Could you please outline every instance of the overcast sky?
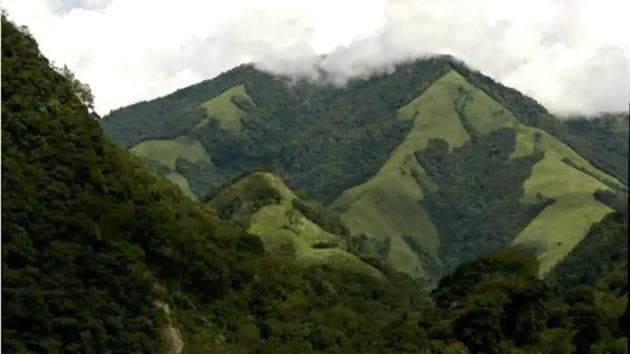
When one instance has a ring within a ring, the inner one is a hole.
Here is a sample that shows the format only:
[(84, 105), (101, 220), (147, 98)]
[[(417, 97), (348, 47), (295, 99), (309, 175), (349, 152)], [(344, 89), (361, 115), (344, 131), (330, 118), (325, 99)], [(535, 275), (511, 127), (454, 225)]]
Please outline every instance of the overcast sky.
[(378, 67), (391, 65), (406, 59), (438, 53), (454, 55), (484, 73), (535, 98), (554, 112), (595, 112), (607, 110), (626, 110), (630, 99), (630, 0), (538, 0), (518, 1), (496, 0), (388, 0), (221, 0), (2, 0), (2, 6), (16, 24), (28, 26), (46, 56), (59, 66), (68, 65), (82, 81), (90, 85), (95, 95), (96, 111), (102, 115), (118, 107), (168, 94), (177, 89), (212, 77), (241, 63), (258, 62), (260, 66), (278, 73), (309, 74), (315, 66), (322, 67), (340, 80), (353, 76), (368, 74)]

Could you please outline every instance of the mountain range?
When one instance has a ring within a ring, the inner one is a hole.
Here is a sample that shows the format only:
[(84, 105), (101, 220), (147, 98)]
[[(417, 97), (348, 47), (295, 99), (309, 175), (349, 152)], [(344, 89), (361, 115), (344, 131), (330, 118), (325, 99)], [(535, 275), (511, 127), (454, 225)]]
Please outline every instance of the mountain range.
[(214, 78), (151, 101), (134, 104), (100, 118), (91, 113), (89, 97), (70, 71), (52, 66), (26, 29), (17, 27), (2, 14), (2, 350), (14, 353), (470, 353), (626, 353), (628, 329), (627, 282), (627, 200), (628, 114), (611, 114), (560, 120), (531, 99), (471, 69), (451, 57), (436, 57), (399, 64), (394, 71), (350, 81), (343, 86), (274, 75), (245, 64)]
[[(548, 272), (573, 249), (593, 225), (612, 210), (592, 196), (596, 191), (627, 190), (628, 118), (622, 114), (591, 120), (559, 120), (531, 99), (471, 69), (451, 57), (442, 56), (399, 64), (392, 73), (377, 74), (367, 79), (355, 79), (341, 86), (269, 74), (246, 64), (214, 78), (151, 101), (134, 104), (102, 117), (104, 133), (175, 183), (192, 199), (206, 201), (235, 177), (257, 170), (268, 170), (283, 179), (290, 188), (336, 212), (354, 240), (368, 253), (411, 277), (433, 283), (460, 263), (510, 245), (536, 250), (542, 276)], [(600, 121), (599, 132), (588, 126)]]

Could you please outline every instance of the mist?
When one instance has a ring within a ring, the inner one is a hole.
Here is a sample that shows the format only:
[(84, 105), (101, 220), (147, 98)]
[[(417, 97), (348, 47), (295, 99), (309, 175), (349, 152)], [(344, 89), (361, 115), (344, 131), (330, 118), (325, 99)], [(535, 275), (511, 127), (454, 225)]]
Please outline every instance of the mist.
[(213, 77), (242, 63), (255, 63), (259, 68), (278, 74), (316, 79), (322, 74), (339, 85), (351, 78), (362, 77), (394, 69), (396, 63), (438, 54), (449, 54), (487, 75), (532, 97), (560, 116), (627, 110), (630, 94), (630, 24), (624, 17), (630, 10), (630, 1), (595, 0), (509, 2), (492, 0), (470, 1), (404, 0), (374, 1), (310, 0), (302, 2), (237, 0), (230, 1), (154, 0), (4, 0), (2, 5), (15, 23), (28, 26), (44, 54), (58, 66), (67, 65), (84, 82), (90, 85), (95, 95), (95, 109), (102, 116), (115, 108), (164, 95), (183, 87)]

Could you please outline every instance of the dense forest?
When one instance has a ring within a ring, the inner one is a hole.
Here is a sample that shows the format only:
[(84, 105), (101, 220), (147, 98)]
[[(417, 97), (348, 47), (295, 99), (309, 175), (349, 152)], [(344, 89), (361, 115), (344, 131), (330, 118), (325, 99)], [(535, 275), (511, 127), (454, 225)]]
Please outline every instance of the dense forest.
[(523, 182), (530, 176), (532, 166), (542, 158), (543, 152), (536, 152), (529, 156), (510, 160), (510, 156), (514, 151), (516, 135), (514, 129), (501, 129), (486, 135), (475, 137), (467, 144), (449, 153), (447, 143), (442, 140), (431, 140), (426, 149), (417, 154), (418, 160), (438, 187), (428, 194), (425, 203), (429, 212), (443, 236), (440, 251), (445, 269), (451, 270), (457, 265), (471, 256), (486, 254), (494, 250), (508, 247), (511, 242), (528, 223), (553, 200), (543, 199), (533, 204), (525, 204), (520, 201), (523, 195)]
[[(2, 15), (2, 350), (12, 353), (166, 353), (172, 340), (168, 327), (181, 335), (184, 353), (224, 352), (233, 353), (572, 353), (625, 353), (627, 344), (627, 278), (620, 277), (619, 264), (591, 262), (587, 267), (572, 259), (587, 257), (591, 242), (619, 263), (625, 255), (614, 253), (625, 238), (627, 215), (622, 206), (593, 229), (555, 276), (567, 286), (559, 288), (538, 278), (536, 259), (523, 250), (505, 249), (460, 264), (429, 293), (418, 283), (382, 264), (377, 264), (385, 277), (384, 281), (323, 266), (300, 268), (292, 260), (266, 252), (259, 238), (246, 233), (239, 225), (225, 222), (216, 211), (185, 196), (181, 190), (106, 138), (86, 103), (85, 91), (45, 59), (26, 29), (18, 28)], [(335, 216), (299, 201), (296, 207), (334, 232), (344, 233)], [(506, 147), (484, 161), (488, 168), (517, 163), (524, 172), (532, 162), (526, 159), (507, 162), (504, 158), (513, 137), (500, 130)], [(400, 134), (401, 126), (378, 123), (379, 111), (375, 108), (374, 117), (347, 119), (375, 119), (354, 140), (368, 139), (372, 133)], [(127, 147), (147, 137), (158, 138), (164, 126), (136, 120), (129, 124), (147, 125), (144, 137), (129, 129)], [(358, 176), (351, 173), (340, 185), (304, 184), (312, 194), (326, 196)], [(509, 205), (518, 191), (481, 200), (483, 208), (498, 211), (498, 205)], [(489, 176), (465, 174), (454, 191), (475, 202), (474, 197), (463, 192), (470, 180)], [(437, 142), (426, 159), (451, 159), (465, 170), (466, 162), (442, 154)], [(482, 139), (462, 148), (473, 159), (487, 147)], [(354, 169), (374, 157), (353, 161), (346, 155), (343, 169)], [(174, 103), (159, 109), (169, 110), (195, 90), (169, 97)], [(591, 286), (575, 283), (568, 274), (582, 274)], [(373, 152), (392, 149), (386, 136)], [(616, 195), (604, 194), (598, 197), (615, 206)], [(522, 174), (495, 177), (509, 181), (522, 179)], [(340, 143), (325, 148), (351, 149), (352, 144)], [(478, 233), (485, 229), (474, 224), (462, 224)], [(257, 106), (262, 102), (253, 89), (250, 95)], [(255, 147), (245, 157), (255, 161)], [(356, 172), (362, 175), (378, 164)], [(275, 198), (262, 192), (256, 198)], [(153, 110), (144, 102), (136, 107)], [(312, 129), (324, 135), (323, 126)], [(373, 94), (388, 91), (380, 87)], [(440, 169), (427, 168), (437, 175)]]
[[(409, 121), (397, 119), (398, 109), (419, 95), (440, 76), (453, 69), (511, 111), (522, 124), (543, 129), (567, 144), (598, 168), (627, 183), (627, 148), (628, 143), (627, 120), (618, 119), (616, 124), (606, 124), (603, 119), (585, 121), (605, 123), (579, 123), (574, 120), (558, 120), (537, 102), (513, 89), (506, 87), (449, 56), (437, 56), (401, 64), (393, 72), (374, 75), (366, 79), (354, 79), (341, 87), (271, 75), (250, 65), (243, 65), (226, 72), (211, 80), (204, 81), (155, 100), (138, 103), (112, 112), (103, 118), (102, 125), (107, 135), (118, 144), (130, 148), (151, 139), (173, 139), (180, 136), (189, 136), (199, 140), (210, 155), (210, 164), (202, 161), (192, 162), (179, 158), (176, 170), (189, 180), (196, 195), (203, 200), (215, 192), (227, 181), (243, 173), (259, 168), (273, 170), (286, 180), (291, 188), (304, 191), (312, 198), (328, 204), (344, 190), (371, 177), (386, 160), (392, 150), (410, 128)], [(202, 104), (239, 85), (244, 85), (245, 94), (231, 97), (231, 102), (243, 112), (240, 129), (222, 129), (216, 118), (219, 114), (206, 111)], [(237, 104), (244, 97), (248, 104)], [(605, 139), (606, 134), (612, 135), (614, 139)]]

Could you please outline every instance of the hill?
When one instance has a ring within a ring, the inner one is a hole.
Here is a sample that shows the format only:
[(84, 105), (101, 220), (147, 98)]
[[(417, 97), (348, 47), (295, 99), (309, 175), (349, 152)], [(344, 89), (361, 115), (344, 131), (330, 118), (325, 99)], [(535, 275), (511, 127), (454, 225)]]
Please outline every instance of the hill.
[[(189, 353), (212, 352), (241, 353), (406, 353), (413, 352), (456, 353), (623, 352), (627, 343), (627, 294), (618, 296), (624, 285), (607, 266), (595, 289), (570, 286), (555, 296), (538, 277), (537, 260), (519, 250), (506, 250), (461, 264), (450, 276), (440, 281), (430, 299), (416, 282), (384, 265), (379, 266), (381, 278), (331, 263), (305, 264), (298, 256), (264, 251), (276, 234), (314, 254), (313, 234), (323, 235), (326, 246), (347, 232), (334, 213), (289, 191), (276, 176), (262, 172), (240, 178), (210, 200), (219, 210), (191, 200), (172, 183), (143, 166), (132, 154), (115, 146), (103, 134), (85, 102), (84, 88), (66, 71), (52, 68), (24, 27), (19, 30), (2, 15), (2, 349), (7, 352), (94, 353)], [(620, 218), (613, 216), (602, 221), (581, 244), (596, 241), (597, 248), (608, 252), (619, 244)], [(618, 208), (611, 193), (597, 193), (598, 200), (614, 209)], [(586, 247), (578, 246), (567, 260), (568, 267), (583, 254)], [(433, 142), (435, 154), (444, 153), (444, 143)], [(484, 146), (484, 140), (471, 146), (472, 154)], [(260, 234), (260, 238), (246, 233), (240, 225)], [(283, 227), (293, 228), (291, 236), (280, 233)], [(284, 219), (278, 208), (296, 217)], [(229, 217), (234, 223), (222, 221), (219, 216)]]
[(275, 76), (245, 65), (162, 98), (120, 109), (103, 118), (102, 125), (107, 134), (176, 183), (189, 195), (201, 200), (218, 193), (228, 180), (258, 169), (269, 170), (281, 177), (289, 187), (336, 210), (356, 243), (368, 254), (417, 279), (433, 283), (459, 263), (513, 244), (535, 250), (541, 262), (541, 276), (550, 271), (611, 209), (592, 197), (597, 190), (625, 190), (626, 186), (623, 133), (604, 149), (600, 144), (607, 131), (623, 132), (623, 124), (598, 124), (599, 130), (588, 129), (590, 122), (559, 121), (536, 102), (449, 57), (437, 57), (399, 64), (394, 72), (349, 81), (345, 87)]
[(54, 69), (40, 53), (35, 42), (24, 29), (19, 30), (2, 15), (2, 349), (14, 353), (37, 352), (159, 352), (161, 334), (170, 319), (155, 303), (171, 304), (174, 288), (196, 302), (219, 299), (246, 279), (259, 265), (262, 248), (258, 239), (220, 221), (212, 211), (191, 201), (174, 186), (144, 167), (126, 151), (117, 147), (107, 139), (79, 97), (72, 81)]
[(348, 231), (340, 222), (338, 216), (326, 210), (321, 206), (311, 202), (305, 202), (288, 189), (280, 178), (270, 173), (258, 172), (241, 178), (221, 191), (208, 202), (224, 220), (233, 220), (252, 234), (260, 237), (267, 251), (276, 254), (283, 254), (293, 257), (301, 266), (324, 265), (352, 272), (364, 274), (383, 280), (384, 276), (381, 272), (349, 251), (351, 246)]
[(428, 298), (411, 280), (383, 268), (382, 273), (385, 280), (324, 265), (296, 265), (293, 259), (266, 254), (259, 238), (246, 233), (239, 227), (220, 220), (214, 210), (190, 200), (174, 185), (148, 169), (126, 151), (115, 146), (103, 134), (72, 79), (62, 70), (54, 69), (40, 53), (36, 43), (24, 28), (18, 29), (2, 15), (2, 351), (17, 353), (41, 352), (58, 353), (146, 353), (251, 352), (268, 353), (323, 352), (328, 350), (365, 353), (421, 351), (429, 347), (446, 349), (447, 341), (429, 342), (426, 331), (416, 324), (422, 313), (431, 309)]

